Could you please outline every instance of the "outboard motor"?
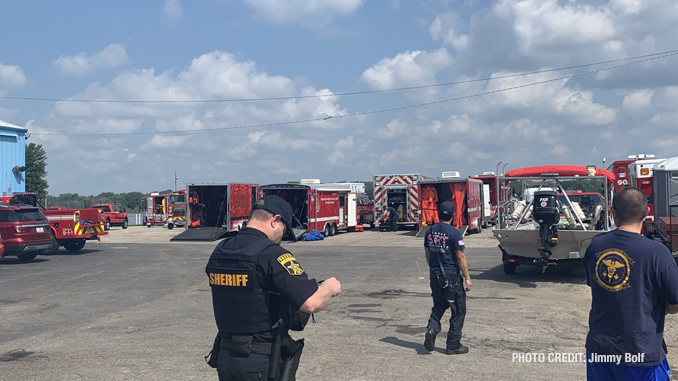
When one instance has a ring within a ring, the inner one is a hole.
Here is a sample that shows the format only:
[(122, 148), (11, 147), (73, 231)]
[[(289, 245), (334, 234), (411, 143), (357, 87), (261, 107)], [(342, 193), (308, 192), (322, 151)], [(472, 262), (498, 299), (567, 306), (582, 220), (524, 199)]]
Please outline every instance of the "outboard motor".
[(541, 249), (539, 250), (542, 257), (542, 271), (544, 271), (548, 265), (551, 254), (550, 250), (557, 242), (557, 224), (560, 220), (559, 209), (557, 205), (557, 193), (554, 191), (539, 191), (534, 193), (533, 206), (533, 219), (538, 222), (540, 227)]

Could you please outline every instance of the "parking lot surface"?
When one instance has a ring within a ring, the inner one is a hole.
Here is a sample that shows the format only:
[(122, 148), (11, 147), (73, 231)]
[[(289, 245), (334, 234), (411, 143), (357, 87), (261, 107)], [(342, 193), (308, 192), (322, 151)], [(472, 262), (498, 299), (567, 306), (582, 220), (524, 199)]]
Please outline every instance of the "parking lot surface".
[[(360, 233), (343, 233), (323, 241), (286, 244), (308, 274), (319, 280), (335, 275), (342, 283), (343, 292), (302, 331), (292, 336), (307, 339), (297, 380), (426, 380), (449, 379), (478, 380), (572, 380), (585, 378), (585, 364), (560, 362), (514, 363), (512, 353), (583, 353), (590, 300), (582, 269), (575, 266), (549, 268), (545, 275), (538, 268), (520, 268), (514, 276), (503, 275), (499, 251), (489, 231), (466, 237), (467, 256), (474, 287), (468, 295), (466, 321), (461, 341), (471, 349), (468, 355), (450, 356), (444, 355), (444, 336), (439, 336), (436, 350), (430, 354), (423, 347), (423, 335), (432, 304), (422, 242), (413, 238), (414, 232), (383, 233), (368, 231)], [(71, 253), (61, 249), (57, 255), (40, 255), (34, 262), (22, 263), (12, 256), (0, 261), (0, 380), (217, 380), (216, 372), (205, 364), (203, 356), (209, 352), (216, 330), (211, 308), (211, 298), (204, 267), (215, 243), (168, 242), (170, 237), (181, 231), (159, 228), (133, 227), (127, 230), (115, 229), (99, 243), (90, 241), (81, 252)], [(675, 318), (667, 317), (666, 341), (669, 345), (669, 361), (673, 365), (678, 338)]]

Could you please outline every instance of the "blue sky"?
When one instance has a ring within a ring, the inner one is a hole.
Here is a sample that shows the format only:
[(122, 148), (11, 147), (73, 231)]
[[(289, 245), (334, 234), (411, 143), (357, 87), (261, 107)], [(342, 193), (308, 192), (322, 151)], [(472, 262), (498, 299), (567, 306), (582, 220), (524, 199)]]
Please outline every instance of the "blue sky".
[(48, 153), (50, 193), (96, 194), (105, 191), (147, 191), (172, 187), (175, 170), (181, 181), (254, 181), (262, 184), (314, 177), (326, 181), (371, 179), (374, 174), (418, 172), (435, 176), (452, 169), (467, 175), (493, 170), (498, 161), (510, 162), (509, 168), (546, 164), (599, 164), (605, 156), (609, 162), (636, 153), (678, 155), (678, 76), (675, 56), (614, 70), (458, 101), (399, 111), (291, 125), (193, 133), (117, 136), (40, 136), (45, 133), (130, 132), (205, 129), (321, 118), (441, 100), (543, 81), (592, 69), (586, 68), (403, 92), (350, 96), (331, 96), (341, 92), (389, 89), (482, 78), (624, 58), (678, 49), (678, 5), (668, 0), (559, 1), (555, 0), (438, 1), (302, 0), (169, 0), (165, 1), (71, 2), (43, 1), (0, 3), (0, 11), (5, 15), (0, 50), (0, 96), (117, 100), (195, 100), (319, 95), (323, 97), (281, 101), (211, 104), (136, 104), (41, 102), (0, 99), (0, 119), (28, 128), (33, 142), (42, 144)]

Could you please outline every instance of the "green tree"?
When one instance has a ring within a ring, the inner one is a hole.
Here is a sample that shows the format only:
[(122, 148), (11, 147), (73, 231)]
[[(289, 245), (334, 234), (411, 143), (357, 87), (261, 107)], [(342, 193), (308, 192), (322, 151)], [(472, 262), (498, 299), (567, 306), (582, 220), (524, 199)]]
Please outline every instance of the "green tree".
[(47, 155), (41, 144), (30, 143), (26, 145), (25, 154), (25, 159), (26, 165), (25, 176), (26, 192), (35, 192), (43, 199), (47, 194), (48, 183), (45, 178), (47, 174), (46, 168), (47, 164)]

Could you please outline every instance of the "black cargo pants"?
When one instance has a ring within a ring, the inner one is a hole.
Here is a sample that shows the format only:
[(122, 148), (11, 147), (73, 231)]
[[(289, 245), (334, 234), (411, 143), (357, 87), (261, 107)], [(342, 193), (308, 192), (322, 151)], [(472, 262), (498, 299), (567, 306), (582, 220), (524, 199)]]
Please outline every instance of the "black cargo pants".
[(456, 349), (461, 345), (460, 340), (466, 312), (466, 299), (465, 282), (463, 278), (458, 275), (448, 275), (448, 279), (452, 281), (458, 280), (456, 287), (452, 291), (454, 295), (454, 300), (449, 302), (448, 297), (447, 288), (443, 288), (443, 282), (437, 277), (430, 277), (430, 285), (432, 293), (433, 305), (427, 328), (432, 328), (437, 333), (442, 331), (441, 321), (445, 312), (449, 307), (451, 314), (449, 324), (449, 330), (447, 335), (446, 346), (447, 349)]

